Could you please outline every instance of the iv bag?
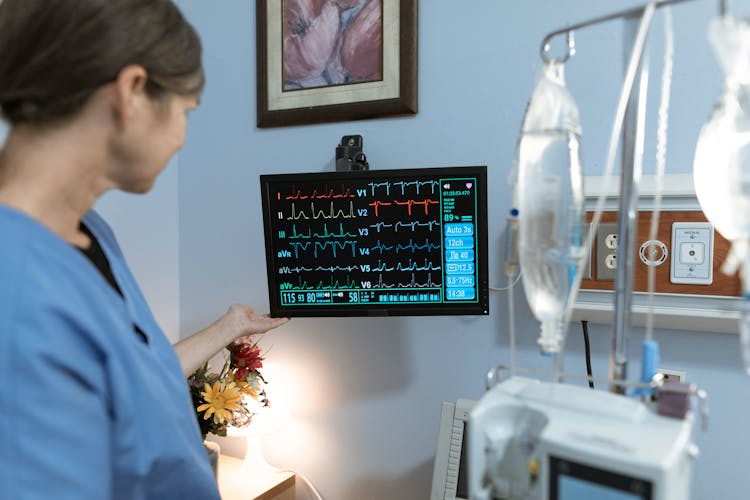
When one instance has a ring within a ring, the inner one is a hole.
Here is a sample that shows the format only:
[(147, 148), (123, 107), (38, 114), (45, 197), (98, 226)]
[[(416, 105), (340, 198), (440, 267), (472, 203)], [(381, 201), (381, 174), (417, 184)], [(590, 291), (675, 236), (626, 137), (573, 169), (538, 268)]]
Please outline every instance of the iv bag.
[(726, 16), (712, 21), (709, 27), (709, 39), (725, 75), (724, 89), (708, 121), (701, 130), (696, 148), (693, 171), (696, 194), (702, 209), (709, 220), (724, 237), (732, 242), (732, 248), (722, 270), (728, 274), (734, 274), (740, 267), (743, 298), (740, 312), (739, 327), (741, 352), (746, 371), (750, 376), (750, 255), (748, 251), (750, 239), (750, 24), (746, 21)]
[(693, 172), (696, 194), (700, 204), (708, 219), (727, 240), (734, 241), (750, 238), (750, 25), (745, 21), (727, 17), (713, 20), (709, 28), (709, 39), (725, 74), (725, 86), (708, 122), (702, 128), (696, 147)]
[(544, 70), (527, 107), (517, 154), (518, 170), (517, 189), (519, 213), (519, 257), (526, 298), (534, 315), (541, 323), (541, 333), (538, 342), (544, 353), (559, 353), (567, 326), (564, 319), (575, 270), (580, 261), (584, 197), (579, 146), (581, 131), (578, 109), (564, 82), (562, 63), (551, 62)]

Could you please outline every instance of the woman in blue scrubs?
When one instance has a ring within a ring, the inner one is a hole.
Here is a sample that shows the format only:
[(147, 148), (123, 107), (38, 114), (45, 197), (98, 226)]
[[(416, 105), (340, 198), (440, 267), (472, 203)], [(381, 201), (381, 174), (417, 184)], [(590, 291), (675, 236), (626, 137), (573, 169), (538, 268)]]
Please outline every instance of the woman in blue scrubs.
[(185, 377), (235, 338), (268, 331), (287, 321), (256, 314), (246, 306), (234, 305), (211, 326), (172, 347), (156, 323), (106, 222), (90, 209), (107, 190), (118, 189), (132, 193), (147, 193), (174, 153), (183, 145), (188, 112), (197, 106), (204, 81), (199, 37), (170, 0), (0, 0), (0, 112), (11, 128), (0, 154), (0, 384), (0, 499), (47, 499), (219, 499), (218, 492), (203, 449)]

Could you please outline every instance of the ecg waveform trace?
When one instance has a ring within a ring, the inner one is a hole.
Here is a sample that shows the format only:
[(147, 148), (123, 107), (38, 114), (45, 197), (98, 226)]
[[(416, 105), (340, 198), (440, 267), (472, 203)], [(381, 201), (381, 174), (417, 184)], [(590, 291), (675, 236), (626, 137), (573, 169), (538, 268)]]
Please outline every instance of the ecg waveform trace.
[[(335, 188), (329, 188), (327, 184), (322, 190), (324, 194), (320, 194), (316, 188), (312, 190), (311, 194), (307, 195), (301, 194), (304, 192), (293, 185), (291, 190), (294, 194), (285, 195), (284, 200), (296, 200), (319, 199), (330, 199), (351, 198), (355, 197), (350, 188), (342, 185), (338, 194)], [(277, 192), (277, 199), (281, 199), (282, 195), (281, 192)]]
[(422, 283), (418, 283), (413, 272), (410, 276), (411, 280), (406, 283), (397, 283), (389, 284), (384, 281), (382, 273), (379, 275), (378, 282), (373, 285), (373, 288), (378, 289), (407, 288), (432, 288), (439, 287), (441, 283), (435, 283), (432, 279), (431, 273), (427, 273), (427, 279)]
[(379, 258), (377, 266), (371, 267), (371, 271), (376, 272), (380, 272), (384, 271), (388, 272), (395, 271), (422, 271), (441, 270), (443, 266), (437, 265), (431, 261), (424, 259), (423, 264), (418, 264), (410, 259), (409, 258), (408, 263), (398, 262), (394, 265), (389, 265), (381, 260)]
[(354, 205), (351, 201), (348, 205), (348, 210), (345, 208), (339, 208), (335, 206), (334, 202), (331, 201), (327, 209), (321, 209), (315, 205), (315, 202), (311, 202), (309, 206), (310, 210), (309, 214), (305, 209), (299, 209), (294, 202), (291, 205), (291, 213), (287, 220), (311, 219), (315, 220), (323, 218), (324, 219), (335, 219), (342, 218), (346, 219), (355, 218), (356, 216), (354, 212)]
[(309, 251), (311, 246), (313, 255), (317, 259), (320, 255), (318, 251), (324, 251), (330, 248), (332, 252), (333, 258), (337, 257), (337, 250), (339, 249), (343, 250), (350, 246), (351, 250), (351, 253), (354, 257), (356, 248), (356, 241), (346, 241), (342, 242), (336, 241), (312, 242), (291, 242), (290, 245), (294, 250), (295, 258), (300, 258), (301, 252), (299, 251), (305, 252)]
[(432, 232), (437, 227), (439, 228), (441, 224), (439, 220), (430, 220), (426, 222), (415, 221), (407, 222), (398, 221), (394, 224), (388, 224), (384, 222), (380, 222), (369, 225), (369, 228), (375, 229), (379, 233), (386, 228), (396, 232), (403, 228), (404, 229), (408, 228), (412, 232), (426, 228), (427, 231)]
[(398, 187), (401, 195), (406, 195), (407, 187), (413, 187), (416, 194), (421, 194), (422, 188), (425, 186), (429, 188), (431, 194), (435, 194), (437, 189), (440, 185), (440, 181), (431, 180), (422, 181), (418, 180), (412, 181), (397, 181), (393, 182), (389, 181), (379, 182), (369, 182), (367, 185), (370, 191), (371, 196), (375, 196), (379, 193), (378, 189), (382, 189), (388, 197), (391, 193), (391, 187), (394, 186)]
[(290, 239), (297, 239), (330, 238), (356, 238), (357, 234), (346, 231), (345, 230), (342, 222), (338, 226), (338, 232), (333, 232), (329, 231), (327, 223), (323, 223), (322, 231), (313, 232), (312, 226), (307, 226), (307, 233), (297, 231), (297, 224), (292, 224), (292, 234), (287, 237)]
[(347, 276), (343, 281), (335, 280), (332, 276), (329, 282), (325, 282), (321, 280), (314, 284), (308, 282), (301, 277), (298, 278), (297, 284), (288, 283), (281, 283), (288, 286), (282, 286), (282, 290), (326, 290), (347, 289), (356, 288), (356, 283)]
[(377, 200), (367, 205), (374, 208), (374, 213), (376, 217), (380, 215), (380, 207), (399, 206), (403, 206), (407, 207), (407, 212), (409, 216), (413, 215), (412, 210), (414, 205), (422, 206), (424, 211), (424, 215), (429, 215), (429, 207), (433, 205), (440, 205), (440, 201), (431, 199), (415, 200), (411, 199), (403, 200), (397, 200), (395, 199), (389, 202)]

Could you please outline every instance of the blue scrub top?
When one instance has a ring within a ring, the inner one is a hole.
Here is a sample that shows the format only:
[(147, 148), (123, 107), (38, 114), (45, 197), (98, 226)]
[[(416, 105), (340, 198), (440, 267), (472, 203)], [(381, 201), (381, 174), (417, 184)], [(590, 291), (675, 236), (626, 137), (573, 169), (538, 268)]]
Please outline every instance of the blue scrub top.
[[(0, 499), (16, 500), (197, 499), (219, 499), (218, 490), (203, 447), (186, 382), (173, 348), (154, 319), (126, 263), (110, 227), (94, 212), (87, 214), (83, 221), (100, 243), (125, 298), (119, 296), (84, 255), (29, 216), (0, 205), (0, 433)], [(147, 343), (133, 330), (135, 324), (146, 334)]]

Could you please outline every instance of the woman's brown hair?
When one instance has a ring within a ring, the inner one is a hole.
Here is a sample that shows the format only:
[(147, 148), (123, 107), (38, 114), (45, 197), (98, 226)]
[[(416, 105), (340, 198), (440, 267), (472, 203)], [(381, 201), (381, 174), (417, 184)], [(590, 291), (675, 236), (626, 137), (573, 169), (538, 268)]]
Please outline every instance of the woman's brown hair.
[(200, 39), (194, 29), (185, 19), (172, 0), (0, 0), (0, 112), (11, 124), (30, 123), (40, 124), (74, 115), (97, 88), (115, 79), (122, 68), (133, 63), (144, 67), (148, 76), (146, 89), (154, 98), (168, 92), (186, 95), (200, 94), (204, 84)]

